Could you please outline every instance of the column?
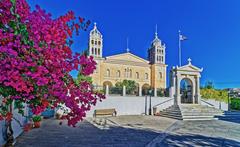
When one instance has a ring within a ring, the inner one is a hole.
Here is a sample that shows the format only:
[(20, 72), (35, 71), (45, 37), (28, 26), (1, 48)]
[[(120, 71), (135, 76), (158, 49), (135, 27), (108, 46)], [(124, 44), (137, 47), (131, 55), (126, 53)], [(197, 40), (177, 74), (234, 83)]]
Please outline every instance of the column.
[(196, 80), (195, 82), (196, 79), (195, 78), (191, 78), (192, 84), (192, 104), (195, 104), (196, 102), (196, 88), (197, 90), (196, 85)]
[(177, 75), (176, 82), (176, 93), (177, 103), (178, 105), (181, 104), (181, 100), (180, 91), (180, 77), (181, 76)]
[(108, 96), (109, 94), (109, 85), (106, 85), (106, 90), (105, 95)]
[(123, 96), (126, 96), (126, 86), (123, 86)]
[(142, 96), (142, 88), (139, 84), (139, 96)]
[(157, 97), (157, 88), (154, 88), (154, 97)]
[(199, 78), (201, 77), (197, 76), (196, 81), (196, 95), (197, 103), (200, 104), (201, 102), (200, 89), (200, 82)]

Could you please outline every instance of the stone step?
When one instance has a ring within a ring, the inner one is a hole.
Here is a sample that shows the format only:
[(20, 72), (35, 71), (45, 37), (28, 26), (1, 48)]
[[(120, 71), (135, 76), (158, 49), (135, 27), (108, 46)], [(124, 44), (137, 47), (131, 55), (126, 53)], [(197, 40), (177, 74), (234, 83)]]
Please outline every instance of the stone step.
[(220, 116), (223, 115), (223, 111), (217, 109), (212, 107), (197, 105), (184, 105), (179, 107), (173, 106), (171, 106), (159, 112), (159, 114), (160, 116), (172, 118), (184, 120), (209, 120), (218, 119), (218, 118), (213, 116), (218, 115)]
[(218, 120), (218, 118), (210, 117), (203, 117), (201, 118), (198, 117), (194, 118), (185, 118), (182, 120), (191, 121), (204, 120)]
[(187, 113), (182, 113), (182, 116), (213, 116), (217, 114), (209, 113), (189, 113), (185, 114)]
[(181, 113), (174, 113), (162, 112), (158, 113), (160, 114), (169, 115), (173, 115), (182, 117)]
[(168, 111), (164, 110), (160, 112), (174, 113), (180, 113), (181, 115), (181, 111), (177, 110), (179, 111), (174, 111), (166, 110)]
[(182, 117), (175, 116), (173, 115), (169, 115), (159, 114), (159, 116), (166, 117), (174, 119), (182, 120)]

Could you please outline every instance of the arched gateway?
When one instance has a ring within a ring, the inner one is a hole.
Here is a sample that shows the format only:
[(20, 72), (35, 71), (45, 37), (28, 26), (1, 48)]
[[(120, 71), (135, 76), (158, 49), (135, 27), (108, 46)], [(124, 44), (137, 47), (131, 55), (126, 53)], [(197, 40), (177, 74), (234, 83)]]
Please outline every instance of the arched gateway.
[(191, 59), (188, 59), (188, 64), (184, 66), (178, 67), (179, 66), (171, 68), (170, 79), (170, 96), (173, 97), (174, 97), (174, 103), (175, 105), (188, 104), (200, 104), (201, 100), (200, 91), (200, 81), (201, 73), (203, 69), (199, 69), (198, 67), (192, 65), (191, 63)]

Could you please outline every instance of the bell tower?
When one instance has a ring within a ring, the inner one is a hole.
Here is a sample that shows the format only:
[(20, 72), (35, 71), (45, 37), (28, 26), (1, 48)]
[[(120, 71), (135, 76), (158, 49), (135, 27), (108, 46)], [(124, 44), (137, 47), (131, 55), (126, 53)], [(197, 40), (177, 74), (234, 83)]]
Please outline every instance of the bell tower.
[(151, 44), (151, 45), (148, 50), (148, 59), (151, 66), (151, 85), (154, 90), (154, 96), (157, 96), (157, 91), (161, 90), (166, 88), (166, 70), (167, 66), (165, 63), (165, 51), (166, 47), (158, 37), (157, 28), (157, 24), (156, 26), (155, 37)]
[(90, 31), (89, 43), (89, 47), (88, 50), (89, 56), (97, 57), (100, 58), (102, 57), (103, 41), (103, 37), (99, 30), (98, 31), (96, 23), (94, 23), (94, 26), (93, 30)]
[(157, 24), (156, 27), (155, 37), (151, 44), (150, 48), (148, 50), (148, 59), (151, 65), (152, 64), (159, 64), (157, 63), (165, 64), (165, 44), (162, 44), (161, 40), (158, 37), (157, 28)]

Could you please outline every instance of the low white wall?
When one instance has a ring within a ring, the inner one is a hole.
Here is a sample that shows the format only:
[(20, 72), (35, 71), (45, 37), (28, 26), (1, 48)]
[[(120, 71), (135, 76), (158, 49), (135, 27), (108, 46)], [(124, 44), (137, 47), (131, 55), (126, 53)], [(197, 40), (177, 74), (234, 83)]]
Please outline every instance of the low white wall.
[(210, 106), (204, 102), (203, 101), (206, 101), (207, 102), (213, 105), (213, 107), (217, 108), (218, 109), (222, 109), (220, 110), (227, 111), (228, 109), (228, 104), (224, 102), (217, 101), (213, 99), (206, 99), (202, 98), (202, 100), (203, 100), (201, 103), (201, 105), (206, 105)]
[[(17, 137), (23, 132), (23, 130), (19, 123), (17, 123), (13, 118), (12, 120), (12, 126), (14, 133), (13, 135), (15, 139)], [(5, 141), (6, 138), (2, 135), (5, 135), (6, 131), (5, 121), (0, 121), (0, 131), (1, 129), (0, 138), (0, 144), (1, 146), (6, 143), (6, 139)], [(26, 117), (23, 117), (20, 113), (19, 115), (18, 110), (15, 109), (13, 113), (14, 118), (18, 120), (21, 124), (22, 125), (24, 125), (27, 121)], [(29, 108), (25, 107), (25, 113), (28, 113), (28, 109)]]
[[(92, 117), (95, 109), (102, 109), (115, 108), (117, 112), (117, 115), (137, 115), (144, 114), (145, 112), (145, 104), (147, 107), (147, 113), (148, 115), (149, 107), (149, 96), (147, 97), (147, 101), (145, 102), (146, 97), (128, 96), (108, 96), (101, 102), (97, 102), (96, 106), (93, 106), (89, 112), (87, 112), (87, 117)], [(152, 107), (153, 107), (158, 104), (171, 99), (168, 97), (152, 97), (151, 100)], [(165, 108), (173, 104), (172, 103), (170, 104), (165, 104)]]
[[(145, 104), (147, 108), (147, 113), (148, 115), (149, 107), (149, 96), (147, 97), (147, 101), (145, 102), (146, 97), (128, 96), (108, 96), (101, 102), (97, 102), (96, 106), (93, 106), (90, 111), (87, 112), (86, 116), (88, 117), (92, 117), (95, 109), (102, 109), (115, 108), (117, 112), (117, 115), (140, 115), (145, 113)], [(166, 97), (152, 97), (152, 104), (151, 106), (153, 107), (161, 103), (166, 102), (156, 107), (157, 109), (157, 111), (164, 109), (172, 105), (173, 105), (174, 100), (172, 98)], [(202, 99), (204, 98), (201, 99), (212, 105), (216, 108), (219, 109), (226, 111), (228, 110), (228, 104), (224, 102), (220, 102), (212, 99)], [(210, 106), (211, 105), (204, 103), (202, 100), (201, 105), (206, 105)]]

